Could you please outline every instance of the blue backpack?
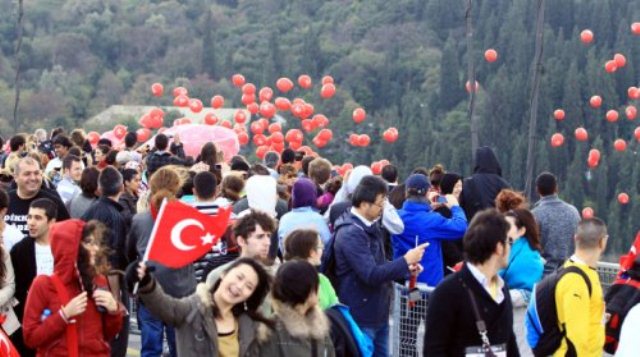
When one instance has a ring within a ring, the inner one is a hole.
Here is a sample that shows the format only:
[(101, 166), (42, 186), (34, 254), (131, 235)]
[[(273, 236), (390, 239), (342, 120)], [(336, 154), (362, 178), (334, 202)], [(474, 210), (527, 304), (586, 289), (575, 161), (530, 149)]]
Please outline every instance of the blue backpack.
[(555, 296), (556, 287), (561, 278), (566, 274), (573, 273), (580, 275), (584, 280), (588, 288), (589, 296), (591, 296), (592, 289), (590, 281), (586, 273), (576, 266), (570, 266), (565, 268), (561, 267), (545, 277), (539, 283), (534, 286), (533, 292), (527, 309), (525, 322), (527, 333), (527, 340), (529, 345), (532, 349), (535, 357), (551, 355), (560, 348), (563, 339), (566, 339), (568, 348), (566, 356), (576, 356), (576, 351), (574, 346), (570, 340), (566, 338), (566, 331), (564, 327), (560, 328), (558, 321), (558, 317)]

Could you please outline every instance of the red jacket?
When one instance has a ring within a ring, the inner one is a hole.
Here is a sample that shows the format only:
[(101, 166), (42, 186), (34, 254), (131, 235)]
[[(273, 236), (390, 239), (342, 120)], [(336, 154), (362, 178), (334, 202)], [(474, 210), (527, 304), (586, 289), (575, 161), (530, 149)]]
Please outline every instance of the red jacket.
[[(34, 281), (27, 296), (23, 321), (23, 331), (25, 344), (32, 348), (37, 348), (37, 356), (69, 356), (66, 337), (67, 324), (59, 312), (62, 305), (50, 276), (39, 275)], [(54, 261), (54, 272), (61, 280), (72, 299), (81, 292), (80, 280), (76, 264), (83, 228), (85, 223), (80, 220), (67, 220), (54, 225), (50, 231), (51, 245)], [(87, 307), (84, 313), (74, 317), (76, 321), (79, 346), (79, 356), (110, 356), (110, 348), (108, 342), (121, 330), (123, 319), (123, 309), (121, 308), (114, 314), (98, 312), (93, 299), (89, 297)], [(96, 277), (94, 282), (96, 286), (107, 287), (108, 283), (106, 278), (101, 275)], [(42, 321), (41, 317), (45, 309), (49, 309), (51, 314)]]

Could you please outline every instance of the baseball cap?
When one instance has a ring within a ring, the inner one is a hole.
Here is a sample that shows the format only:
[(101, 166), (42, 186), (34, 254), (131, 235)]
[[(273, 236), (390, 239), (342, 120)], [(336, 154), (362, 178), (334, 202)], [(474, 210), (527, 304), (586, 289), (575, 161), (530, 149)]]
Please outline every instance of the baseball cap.
[(409, 176), (405, 182), (406, 190), (414, 194), (419, 195), (425, 195), (430, 186), (428, 179), (425, 175), (419, 174), (413, 174)]

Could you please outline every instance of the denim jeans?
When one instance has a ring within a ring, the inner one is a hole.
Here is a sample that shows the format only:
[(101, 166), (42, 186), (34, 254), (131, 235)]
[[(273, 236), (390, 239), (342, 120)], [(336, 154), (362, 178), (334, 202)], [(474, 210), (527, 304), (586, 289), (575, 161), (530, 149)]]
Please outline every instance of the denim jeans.
[(361, 328), (364, 333), (372, 339), (374, 346), (374, 350), (373, 357), (389, 357), (389, 348), (388, 344), (389, 340), (389, 324), (384, 324), (386, 325), (376, 327), (372, 327), (362, 326)]
[(177, 355), (175, 340), (175, 333), (174, 329), (152, 315), (144, 306), (144, 305), (138, 302), (137, 309), (137, 314), (139, 330), (141, 331), (141, 357), (161, 357), (163, 350), (163, 333), (166, 333), (166, 336), (170, 351), (171, 357), (176, 357)]

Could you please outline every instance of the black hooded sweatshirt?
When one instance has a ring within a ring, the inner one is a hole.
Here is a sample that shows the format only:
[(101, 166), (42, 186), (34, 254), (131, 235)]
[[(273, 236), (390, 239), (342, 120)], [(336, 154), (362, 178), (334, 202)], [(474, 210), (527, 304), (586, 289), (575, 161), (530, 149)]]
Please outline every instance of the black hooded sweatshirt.
[(472, 176), (465, 179), (463, 183), (463, 189), (460, 203), (466, 214), (469, 222), (476, 213), (486, 208), (495, 207), (495, 198), (502, 189), (510, 188), (510, 184), (501, 177), (502, 173), (500, 165), (495, 154), (491, 148), (484, 146), (477, 149), (475, 155), (475, 162), (474, 172)]

